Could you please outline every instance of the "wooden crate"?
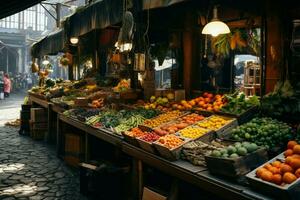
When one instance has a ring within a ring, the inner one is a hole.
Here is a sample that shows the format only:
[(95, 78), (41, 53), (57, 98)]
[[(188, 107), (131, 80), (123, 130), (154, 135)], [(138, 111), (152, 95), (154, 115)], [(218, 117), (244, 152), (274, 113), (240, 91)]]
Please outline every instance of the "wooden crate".
[(259, 108), (256, 106), (250, 108), (244, 112), (238, 115), (227, 113), (220, 111), (216, 112), (216, 114), (217, 114), (230, 117), (235, 118), (236, 118), (239, 125), (243, 124), (250, 121), (251, 119), (255, 117), (256, 114), (258, 114)]
[(122, 134), (124, 138), (124, 140), (130, 144), (131, 144), (138, 147), (139, 146), (139, 142), (138, 144), (136, 137), (132, 137), (127, 134), (123, 132), (122, 133)]
[(44, 140), (45, 138), (45, 137), (47, 130), (47, 123), (39, 122), (32, 122), (30, 119), (29, 121), (30, 133), (30, 137), (35, 140)]
[(246, 174), (258, 166), (264, 163), (268, 160), (268, 157), (267, 152), (265, 148), (261, 148), (257, 150), (242, 157), (234, 158), (218, 158), (210, 156), (205, 156), (205, 159), (207, 167), (210, 173), (214, 174), (228, 177), (233, 178), (239, 178), (244, 175)]
[(145, 187), (144, 186), (142, 200), (165, 200), (168, 198), (164, 196)]
[(42, 130), (40, 129), (47, 130), (48, 126), (48, 123), (46, 122), (35, 122), (31, 120), (29, 120), (30, 126), (31, 128), (35, 130), (35, 129), (39, 129)]
[(83, 141), (81, 136), (77, 134), (71, 133), (66, 133), (65, 136), (65, 147), (64, 152), (65, 150), (64, 158), (65, 162), (69, 165), (73, 166), (74, 167), (78, 167), (78, 165), (81, 159), (83, 150)]
[(179, 146), (172, 149), (170, 149), (164, 146), (157, 142), (154, 142), (153, 145), (162, 157), (169, 160), (174, 161), (179, 159), (181, 154), (181, 150), (183, 145), (190, 141), (190, 140), (183, 138), (181, 138), (185, 140), (183, 144), (179, 145)]
[(189, 125), (191, 126), (187, 126), (186, 128), (180, 130), (175, 134), (181, 138), (183, 138), (182, 134), (181, 136), (181, 131), (185, 130), (184, 129), (191, 128), (191, 127), (194, 128), (199, 129), (205, 131), (205, 134), (202, 135), (198, 137), (193, 139), (191, 138), (186, 138), (189, 139), (191, 141), (195, 140), (199, 140), (198, 139), (205, 142), (209, 142), (216, 138), (215, 133), (216, 132), (206, 129), (202, 128), (196, 125)]
[(31, 108), (30, 114), (30, 118), (32, 122), (47, 122), (47, 118), (48, 118), (47, 114), (46, 109), (42, 108)]
[(143, 140), (139, 138), (136, 138), (137, 141), (140, 147), (144, 150), (151, 153), (156, 154), (156, 151), (153, 145), (154, 144)]
[(228, 134), (229, 131), (238, 126), (238, 123), (236, 119), (234, 118), (229, 117), (225, 116), (215, 115), (211, 115), (211, 116), (199, 122), (200, 123), (205, 123), (206, 120), (209, 120), (210, 117), (217, 116), (222, 118), (225, 119), (229, 120), (229, 122), (223, 126), (216, 130), (212, 130), (210, 131), (215, 131), (217, 136), (219, 137), (223, 137), (224, 135)]
[(77, 107), (87, 107), (89, 102), (89, 99), (88, 99), (84, 97), (77, 97), (74, 101), (74, 106)]
[[(269, 182), (264, 181), (261, 179), (256, 177), (256, 170), (262, 167), (266, 164), (266, 162), (246, 175), (246, 177), (251, 187), (252, 187), (256, 190), (261, 191), (262, 193), (270, 195), (277, 199), (288, 200), (298, 200), (300, 196), (300, 178), (299, 178), (291, 184), (285, 184), (284, 186), (280, 186)], [(283, 152), (274, 158), (267, 162), (268, 163), (272, 163), (276, 160), (283, 160), (284, 158)]]
[(30, 129), (30, 137), (35, 140), (44, 140), (47, 130), (45, 129)]

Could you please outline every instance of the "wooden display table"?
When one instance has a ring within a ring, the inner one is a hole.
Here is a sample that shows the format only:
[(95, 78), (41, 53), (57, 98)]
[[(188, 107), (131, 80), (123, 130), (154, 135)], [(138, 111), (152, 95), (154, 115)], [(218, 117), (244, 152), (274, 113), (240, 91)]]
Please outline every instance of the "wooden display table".
[(138, 200), (141, 196), (143, 184), (143, 174), (142, 176), (143, 163), (165, 173), (176, 179), (189, 183), (222, 198), (231, 200), (235, 199), (239, 199), (243, 200), (248, 199), (272, 199), (252, 190), (248, 187), (242, 186), (232, 181), (226, 180), (212, 175), (203, 167), (193, 165), (186, 161), (181, 160), (173, 162), (171, 162), (156, 155), (147, 152), (124, 141), (121, 136), (119, 136), (105, 129), (97, 129), (85, 124), (81, 121), (70, 118), (60, 114), (58, 118), (58, 127), (57, 136), (58, 140), (57, 147), (57, 151), (59, 156), (63, 155), (63, 144), (64, 146), (63, 136), (67, 130), (63, 128), (64, 124), (81, 130), (84, 135), (85, 140), (84, 161), (89, 161), (89, 142), (90, 144), (89, 136), (93, 136), (112, 145), (117, 149), (120, 149), (123, 153), (132, 158), (132, 182), (134, 190), (132, 192)]

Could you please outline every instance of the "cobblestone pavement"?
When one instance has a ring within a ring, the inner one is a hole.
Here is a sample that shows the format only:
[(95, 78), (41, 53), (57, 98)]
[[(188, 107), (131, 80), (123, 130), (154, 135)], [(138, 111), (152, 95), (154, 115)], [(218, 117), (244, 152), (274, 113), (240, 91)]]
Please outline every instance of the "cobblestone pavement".
[[(26, 136), (19, 136), (17, 128), (7, 127), (0, 123), (0, 199), (10, 200), (17, 199), (30, 199), (34, 200), (43, 199), (47, 200), (54, 199), (68, 199), (72, 200), (81, 199), (85, 199), (79, 192), (79, 175), (74, 171), (65, 166), (64, 162), (57, 158), (54, 148), (42, 142), (37, 142)], [(16, 99), (11, 99), (15, 102), (7, 103), (11, 106), (2, 106), (0, 102), (0, 112), (1, 120), (5, 121), (2, 110), (17, 112), (18, 108), (11, 105), (20, 106), (16, 104)], [(18, 116), (18, 113), (10, 113), (6, 115), (9, 121), (13, 115)]]

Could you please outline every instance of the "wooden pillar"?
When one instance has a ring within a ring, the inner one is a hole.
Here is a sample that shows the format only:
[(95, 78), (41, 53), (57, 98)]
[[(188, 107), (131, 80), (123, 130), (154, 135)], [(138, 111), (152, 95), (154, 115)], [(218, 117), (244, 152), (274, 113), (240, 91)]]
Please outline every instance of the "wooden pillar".
[(284, 67), (283, 52), (284, 47), (283, 46), (283, 27), (281, 21), (281, 13), (280, 2), (268, 0), (266, 3), (266, 60), (266, 68), (265, 75), (266, 73), (265, 82), (265, 93), (272, 92), (275, 85), (280, 78), (281, 75), (280, 70)]
[(186, 97), (190, 97), (191, 93), (191, 81), (192, 75), (193, 57), (193, 27), (193, 18), (191, 13), (186, 13), (185, 24), (185, 26), (183, 34), (183, 79), (184, 88), (186, 92)]

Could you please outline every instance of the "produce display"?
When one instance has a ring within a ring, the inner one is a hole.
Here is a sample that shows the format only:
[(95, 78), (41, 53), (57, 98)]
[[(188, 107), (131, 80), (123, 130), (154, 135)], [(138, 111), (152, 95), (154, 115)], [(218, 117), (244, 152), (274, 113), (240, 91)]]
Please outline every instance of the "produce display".
[(128, 118), (120, 122), (120, 124), (113, 129), (118, 133), (120, 133), (131, 129), (132, 128), (136, 127), (144, 122), (146, 118), (142, 117), (144, 116), (138, 115), (133, 115)]
[(222, 116), (213, 115), (212, 116), (204, 120), (197, 123), (198, 126), (202, 128), (215, 131), (219, 129), (232, 121), (232, 119), (228, 118), (220, 117)]
[(65, 111), (63, 114), (70, 117), (75, 118), (79, 120), (84, 121), (91, 117), (99, 114), (100, 113), (100, 109), (89, 109), (79, 108), (75, 108), (77, 109), (73, 109)]
[(104, 107), (104, 99), (102, 98), (94, 100), (93, 99), (91, 106), (91, 107), (95, 108), (99, 108)]
[(160, 138), (160, 136), (153, 132), (145, 132), (145, 135), (144, 135), (140, 137), (139, 138), (139, 139), (147, 142), (152, 143), (156, 141)]
[(154, 130), (157, 134), (162, 136), (165, 135), (169, 134), (173, 134), (182, 129), (187, 127), (188, 126), (193, 124), (204, 119), (204, 116), (196, 114), (197, 113), (192, 113), (179, 118), (174, 121), (172, 121), (169, 123), (164, 124), (159, 127), (155, 128)]
[(233, 144), (235, 145), (229, 145), (228, 147), (220, 148), (222, 149), (213, 150), (210, 154), (210, 156), (214, 157), (229, 158), (236, 158), (240, 156), (244, 156), (257, 150), (258, 148), (258, 146), (254, 143), (244, 142), (242, 143), (238, 142), (237, 142)]
[(223, 98), (223, 95), (218, 95), (220, 94), (213, 95), (215, 94), (205, 92), (202, 96), (196, 98), (189, 101), (183, 100), (178, 104), (173, 104), (173, 106), (171, 106), (175, 109), (182, 110), (189, 110), (193, 108), (197, 110), (212, 111), (219, 111), (224, 105), (226, 103)]
[(203, 129), (195, 126), (191, 126), (186, 128), (182, 130), (181, 130), (178, 132), (181, 137), (192, 139), (195, 139), (200, 137), (208, 132), (206, 129)]
[(157, 140), (157, 143), (169, 149), (172, 149), (177, 147), (183, 144), (184, 142), (184, 140), (174, 135), (170, 134), (171, 135), (168, 135), (161, 137)]
[(130, 80), (123, 79), (116, 85), (118, 86), (113, 87), (113, 91), (116, 92), (125, 92), (129, 90), (130, 88)]
[(244, 140), (252, 142), (254, 142), (258, 145), (267, 147), (268, 148), (280, 147), (284, 146), (285, 143), (292, 138), (292, 129), (287, 124), (271, 118), (254, 118), (249, 122), (240, 126), (239, 126), (231, 131), (231, 138), (235, 140)]
[(265, 164), (263, 167), (259, 168), (256, 172), (256, 176), (261, 179), (265, 181), (273, 183), (280, 186), (283, 186), (287, 184), (290, 184), (296, 181), (300, 176), (300, 145), (295, 141), (289, 141), (287, 145), (287, 149), (284, 153), (284, 159), (282, 160), (278, 159), (270, 163)]
[(299, 120), (300, 112), (300, 83), (299, 83), (294, 87), (293, 88), (289, 80), (284, 81), (286, 82), (279, 82), (275, 85), (274, 90), (274, 91), (264, 96), (261, 101), (261, 109), (263, 113), (267, 116), (279, 118), (284, 120), (285, 119), (289, 118), (293, 119), (294, 118)]
[(145, 104), (144, 106), (146, 109), (150, 109), (150, 108), (154, 109), (160, 106), (165, 107), (163, 106), (169, 107), (169, 101), (173, 100), (171, 99), (166, 98), (168, 97), (161, 97), (151, 96), (149, 101), (151, 102)]
[(206, 166), (204, 155), (209, 154), (214, 150), (221, 150), (219, 149), (226, 147), (218, 141), (214, 141), (214, 140), (209, 143), (205, 143), (199, 140), (194, 140), (183, 145), (182, 152), (182, 158), (189, 161), (190, 162), (195, 165), (204, 166)]
[(144, 136), (146, 133), (137, 127), (133, 128), (129, 131), (125, 131), (124, 134), (128, 135), (128, 136), (136, 138), (139, 137)]
[(247, 99), (244, 93), (239, 93), (241, 94), (225, 95), (225, 96), (227, 104), (223, 106), (220, 110), (221, 112), (233, 114), (238, 115), (243, 113), (249, 109), (253, 107), (261, 105), (260, 104), (260, 102), (257, 96), (253, 96), (248, 98)]
[(158, 126), (162, 124), (172, 120), (175, 119), (183, 114), (181, 111), (175, 110), (176, 111), (172, 111), (161, 114), (155, 118), (146, 120), (145, 121), (143, 125), (147, 126), (151, 128), (157, 127)]
[(149, 110), (142, 108), (137, 108), (139, 109), (127, 110), (121, 110), (119, 111), (110, 109), (106, 110), (102, 110), (98, 115), (92, 116), (86, 120), (86, 124), (99, 128), (100, 127), (108, 128), (112, 128), (115, 132), (119, 134), (122, 132), (127, 131), (141, 124), (147, 119), (155, 117), (159, 112), (155, 110)]

